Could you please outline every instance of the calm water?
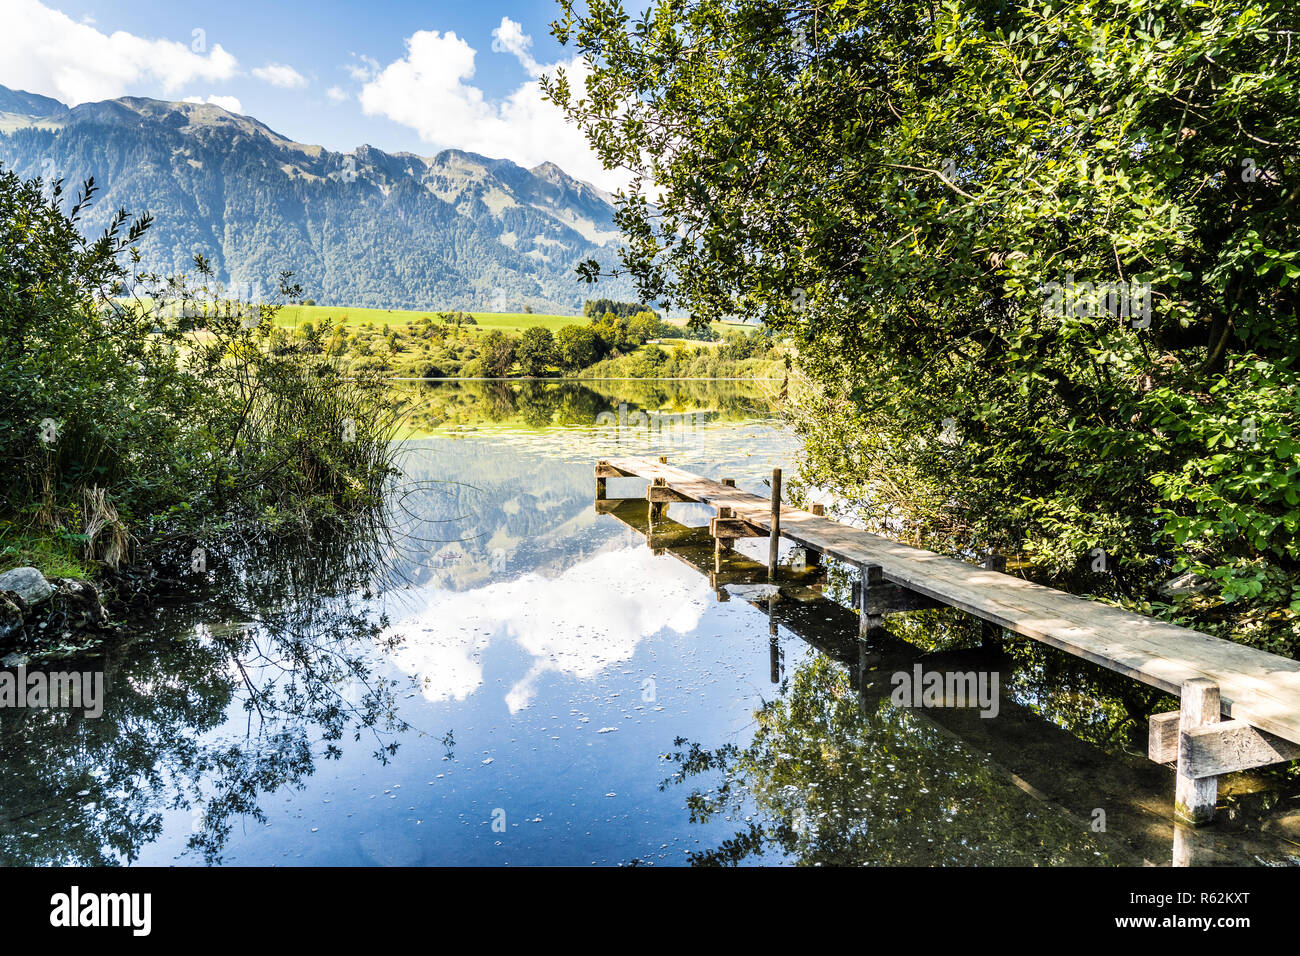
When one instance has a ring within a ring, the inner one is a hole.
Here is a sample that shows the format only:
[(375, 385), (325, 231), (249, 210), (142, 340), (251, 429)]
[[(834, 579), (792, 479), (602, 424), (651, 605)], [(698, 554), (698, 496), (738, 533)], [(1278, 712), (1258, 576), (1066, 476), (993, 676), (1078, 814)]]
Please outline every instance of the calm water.
[[(985, 641), (977, 623), (947, 609), (900, 615), (869, 646), (858, 643), (848, 575), (832, 565), (822, 580), (791, 569), (798, 582), (773, 598), (760, 583), (766, 540), (741, 541), (738, 556), (716, 570), (701, 506), (675, 505), (650, 529), (643, 500), (595, 511), (593, 461), (614, 454), (667, 454), (678, 464), (761, 493), (772, 466), (793, 470), (798, 441), (766, 411), (773, 396), (723, 385), (411, 385), (415, 407), (384, 529), (344, 536), (284, 537), (214, 549), (207, 573), (103, 653), (57, 667), (105, 670), (109, 703), (99, 720), (59, 711), (0, 711), (0, 863), (646, 865), (715, 863), (990, 864), (1294, 863), (1300, 860), (1300, 788), (1282, 772), (1230, 778), (1222, 822), (1207, 832), (1176, 831), (1169, 821), (1173, 774), (1144, 759), (1146, 716), (1173, 703), (1135, 684), (1022, 640)], [(921, 668), (997, 673), (1000, 692), (996, 718), (968, 708), (899, 708), (890, 703), (891, 674)], [(641, 482), (610, 479), (610, 496), (641, 496)]]

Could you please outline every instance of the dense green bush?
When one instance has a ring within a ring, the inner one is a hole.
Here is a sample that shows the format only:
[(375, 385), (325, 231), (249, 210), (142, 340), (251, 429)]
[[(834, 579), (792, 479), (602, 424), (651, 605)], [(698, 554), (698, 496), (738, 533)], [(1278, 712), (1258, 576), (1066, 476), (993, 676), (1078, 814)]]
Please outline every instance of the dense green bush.
[[(102, 237), (88, 241), (77, 228), (95, 190), (92, 181), (66, 211), (62, 189), (0, 170), (0, 467), (6, 478), (0, 521), (4, 564), (18, 563), (33, 553), (119, 565), (142, 545), (148, 550), (176, 538), (201, 538), (231, 521), (302, 519), (350, 512), (375, 501), (388, 474), (387, 439), (394, 424), (378, 380), (342, 372), (312, 341), (271, 332), (276, 305), (238, 301), (214, 280), (206, 262), (197, 258), (193, 278), (140, 275), (134, 246), (150, 225), (148, 216), (132, 221), (120, 210)], [(287, 275), (281, 277), (282, 295), (296, 295)]]

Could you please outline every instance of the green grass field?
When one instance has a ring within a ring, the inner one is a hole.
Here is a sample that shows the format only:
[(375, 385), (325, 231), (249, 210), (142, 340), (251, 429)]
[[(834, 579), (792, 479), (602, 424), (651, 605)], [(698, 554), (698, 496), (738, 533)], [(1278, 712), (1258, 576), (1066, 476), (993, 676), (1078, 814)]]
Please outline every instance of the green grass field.
[[(351, 325), (373, 322), (376, 326), (404, 325), (408, 322), (417, 322), (426, 315), (438, 321), (438, 310), (410, 310), (328, 306), (287, 305), (282, 307), (277, 317), (277, 325), (296, 326), (307, 320), (318, 323), (328, 318)], [(518, 331), (534, 326), (541, 326), (553, 331), (567, 325), (586, 325), (590, 320), (581, 316), (516, 313), (471, 312), (480, 328), (496, 328)]]
[[(408, 322), (418, 322), (423, 316), (431, 316), (436, 323), (439, 310), (408, 310), (331, 306), (285, 305), (278, 314), (275, 324), (295, 327), (306, 320), (318, 324), (327, 318), (350, 325), (372, 322), (377, 326), (404, 325)], [(471, 312), (477, 323), (477, 328), (491, 329), (496, 328), (518, 332), (533, 326), (541, 326), (554, 332), (567, 325), (587, 325), (591, 320), (585, 316), (518, 313)], [(712, 324), (717, 331), (752, 328), (738, 324), (716, 322)], [(671, 324), (684, 325), (685, 319), (668, 319)]]

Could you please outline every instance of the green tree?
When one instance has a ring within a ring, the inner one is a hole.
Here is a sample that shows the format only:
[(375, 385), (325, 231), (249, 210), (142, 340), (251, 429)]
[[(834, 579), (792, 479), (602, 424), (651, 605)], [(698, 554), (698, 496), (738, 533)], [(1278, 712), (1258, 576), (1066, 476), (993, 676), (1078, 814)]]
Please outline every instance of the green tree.
[(567, 371), (577, 371), (590, 365), (599, 359), (599, 339), (595, 329), (590, 326), (569, 325), (561, 328), (555, 335), (557, 357), (560, 365)]
[(555, 360), (555, 340), (550, 330), (539, 326), (533, 326), (525, 330), (519, 339), (516, 355), (524, 374), (532, 376), (544, 376)]
[(632, 341), (638, 344), (642, 344), (651, 339), (660, 337), (664, 334), (660, 318), (651, 311), (645, 310), (637, 313), (628, 319), (627, 334)]
[(491, 377), (504, 377), (515, 361), (516, 357), (516, 339), (500, 329), (492, 329), (484, 337), (481, 343), (479, 360), (483, 375)]

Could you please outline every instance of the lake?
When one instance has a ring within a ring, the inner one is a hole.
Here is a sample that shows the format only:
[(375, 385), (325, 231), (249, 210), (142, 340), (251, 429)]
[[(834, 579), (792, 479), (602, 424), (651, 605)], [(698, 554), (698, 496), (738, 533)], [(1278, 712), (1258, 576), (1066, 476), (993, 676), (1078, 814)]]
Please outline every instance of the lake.
[[(1172, 825), (1173, 772), (1145, 759), (1146, 716), (1177, 705), (1157, 692), (1026, 640), (983, 633), (979, 623), (946, 608), (887, 618), (888, 635), (859, 643), (848, 569), (831, 566), (814, 581), (787, 543), (781, 556), (803, 583), (772, 596), (753, 573), (766, 560), (767, 540), (742, 539), (722, 570), (698, 539), (711, 511), (678, 503), (651, 529), (644, 500), (595, 509), (593, 462), (612, 455), (665, 454), (675, 464), (762, 494), (773, 466), (795, 476), (799, 441), (777, 416), (779, 383), (404, 383), (412, 412), (396, 452), (399, 468), (382, 520), (345, 531), (238, 536), (211, 551), (207, 566), (95, 655), (46, 666), (103, 672), (108, 695), (101, 718), (67, 711), (0, 711), (0, 862), (11, 865), (88, 864), (386, 865), (1005, 864), (1140, 865), (1300, 862), (1300, 785), (1276, 769), (1224, 778), (1221, 822), (1201, 832)], [(973, 707), (901, 707), (892, 698), (893, 674), (959, 670), (994, 676), (995, 716)], [(642, 496), (636, 480), (610, 479), (610, 496)]]

